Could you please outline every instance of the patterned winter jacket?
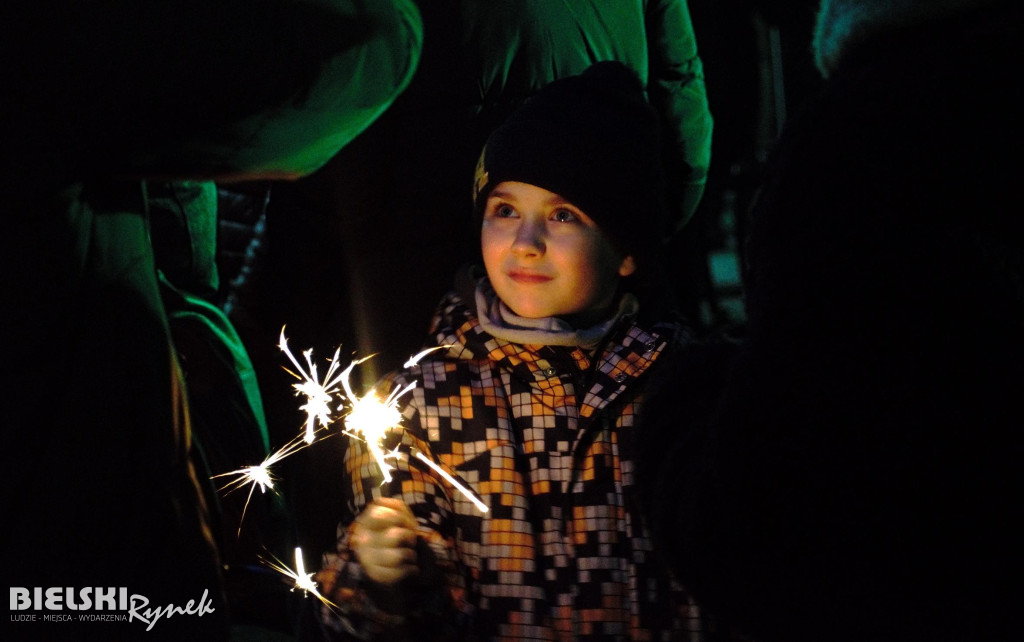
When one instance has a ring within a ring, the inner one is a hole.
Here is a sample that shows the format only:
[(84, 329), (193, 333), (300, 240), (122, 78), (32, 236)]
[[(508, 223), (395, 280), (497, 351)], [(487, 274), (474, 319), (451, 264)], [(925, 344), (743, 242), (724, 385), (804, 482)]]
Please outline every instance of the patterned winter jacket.
[(354, 511), (384, 493), (404, 499), (418, 519), (422, 540), (419, 579), (405, 587), (401, 604), (387, 605), (361, 577), (358, 564), (348, 548), (346, 528), (339, 527), (339, 555), (317, 576), (335, 607), (322, 609), (326, 627), (355, 639), (536, 639), (701, 640), (699, 611), (658, 563), (634, 494), (634, 426), (649, 369), (667, 349), (684, 341), (685, 331), (676, 323), (640, 325), (631, 318), (620, 319), (595, 357), (576, 347), (518, 345), (487, 334), (475, 314), (472, 295), (450, 294), (444, 299), (433, 324), (433, 340), (445, 349), (386, 379), (382, 394), (415, 382), (417, 386), (405, 399), (399, 450), (423, 452), (482, 499), (489, 509), (483, 513), (462, 492), (410, 456), (402, 459), (387, 486), (367, 449), (353, 440), (345, 459)]

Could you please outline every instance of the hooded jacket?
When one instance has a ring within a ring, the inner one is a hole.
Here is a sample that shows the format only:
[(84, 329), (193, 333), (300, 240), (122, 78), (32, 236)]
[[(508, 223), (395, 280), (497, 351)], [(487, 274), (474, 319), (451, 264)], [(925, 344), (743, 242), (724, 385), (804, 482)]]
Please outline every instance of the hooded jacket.
[[(421, 568), (436, 563), (437, 573), (423, 572), (418, 586), (405, 588), (407, 618), (390, 615), (361, 576), (342, 534), (330, 598), (344, 617), (334, 628), (356, 630), (364, 638), (394, 639), (397, 630), (415, 631), (416, 640), (432, 630), (443, 639), (694, 639), (700, 626), (698, 610), (659, 564), (634, 493), (635, 424), (649, 372), (665, 351), (684, 342), (685, 332), (675, 323), (638, 324), (631, 310), (620, 316), (599, 348), (591, 353), (577, 346), (523, 345), (497, 338), (485, 330), (473, 301), (482, 295), (452, 293), (441, 302), (428, 345), (442, 348), (416, 365), (387, 378), (381, 394), (416, 383), (404, 404), (400, 451), (424, 454), (471, 489), (489, 508), (483, 513), (464, 494), (409, 456), (397, 462), (392, 483), (384, 485), (368, 451), (359, 441), (351, 441), (344, 463), (352, 481), (351, 498), (356, 512), (384, 491), (404, 500), (415, 514), (431, 551), (420, 559)], [(489, 287), (484, 278), (479, 293)]]

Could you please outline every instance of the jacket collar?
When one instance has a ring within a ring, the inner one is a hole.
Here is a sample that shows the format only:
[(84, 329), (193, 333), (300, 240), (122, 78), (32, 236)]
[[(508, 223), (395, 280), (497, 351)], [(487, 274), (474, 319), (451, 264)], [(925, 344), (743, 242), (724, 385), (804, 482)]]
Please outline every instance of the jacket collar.
[(479, 301), (474, 290), (463, 287), (461, 292), (451, 292), (443, 301), (436, 318), (434, 337), (437, 345), (446, 345), (450, 357), (461, 359), (486, 358), (499, 367), (510, 370), (517, 378), (543, 388), (556, 386), (566, 379), (576, 380), (578, 374), (594, 369), (593, 381), (582, 397), (581, 417), (589, 417), (609, 404), (645, 372), (671, 341), (679, 336), (682, 327), (675, 323), (655, 324), (647, 328), (635, 321), (635, 303), (627, 304), (602, 333), (605, 338), (598, 354), (583, 346), (520, 343), (492, 334), (477, 314)]
[(599, 346), (621, 319), (635, 317), (639, 305), (634, 295), (627, 293), (620, 297), (619, 306), (612, 316), (602, 323), (589, 328), (577, 329), (559, 318), (529, 319), (518, 316), (500, 300), (487, 279), (483, 278), (478, 281), (474, 296), (477, 317), (483, 329), (492, 336), (522, 345), (538, 345), (576, 347), (592, 350)]

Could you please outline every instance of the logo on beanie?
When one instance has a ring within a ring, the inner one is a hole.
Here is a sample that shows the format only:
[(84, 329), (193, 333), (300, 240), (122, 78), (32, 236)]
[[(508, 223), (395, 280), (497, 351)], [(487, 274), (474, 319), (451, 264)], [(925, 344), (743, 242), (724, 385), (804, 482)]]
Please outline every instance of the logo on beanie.
[(475, 205), (483, 188), (489, 183), (489, 174), (484, 165), (484, 160), (486, 152), (486, 144), (479, 157), (475, 168), (473, 188), (473, 192), (472, 196), (474, 205)]

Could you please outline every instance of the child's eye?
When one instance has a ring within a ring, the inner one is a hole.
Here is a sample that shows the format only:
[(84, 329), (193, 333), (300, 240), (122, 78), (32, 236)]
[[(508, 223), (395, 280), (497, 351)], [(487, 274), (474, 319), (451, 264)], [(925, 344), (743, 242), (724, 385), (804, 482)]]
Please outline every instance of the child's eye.
[(557, 222), (574, 222), (580, 220), (575, 213), (566, 209), (559, 209), (554, 212), (551, 219)]
[(493, 216), (496, 218), (511, 218), (517, 216), (514, 208), (507, 204), (498, 204), (493, 210)]

